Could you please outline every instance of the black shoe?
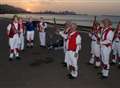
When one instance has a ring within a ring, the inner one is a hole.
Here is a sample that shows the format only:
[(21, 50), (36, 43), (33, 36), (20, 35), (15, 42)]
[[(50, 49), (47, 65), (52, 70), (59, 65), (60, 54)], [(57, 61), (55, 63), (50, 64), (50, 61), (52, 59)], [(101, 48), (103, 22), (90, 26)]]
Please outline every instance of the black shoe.
[(101, 74), (100, 78), (101, 80), (105, 80), (108, 79), (108, 76), (102, 76)]
[(64, 67), (67, 67), (67, 63), (64, 62), (62, 63)]
[(40, 45), (41, 48), (44, 48), (44, 46)]
[(46, 48), (46, 46), (42, 46), (42, 48)]
[(120, 63), (118, 66), (118, 69), (120, 69)]
[(74, 77), (71, 75), (69, 75), (69, 79), (73, 80), (77, 78), (75, 77)]
[(89, 62), (85, 63), (88, 65), (95, 65)]
[(33, 46), (30, 46), (30, 48), (33, 48)]
[(44, 46), (40, 45), (41, 48), (46, 48), (46, 46)]
[(22, 59), (18, 56), (18, 57), (15, 58), (18, 60)]
[(116, 65), (116, 63), (112, 62), (109, 64), (112, 66)]
[(95, 69), (99, 69), (101, 67), (95, 66), (94, 67)]
[(9, 61), (13, 61), (13, 58), (9, 58)]
[(70, 74), (65, 75), (68, 77), (69, 77), (72, 75)]
[(27, 45), (26, 48), (30, 48), (31, 47)]
[(21, 50), (23, 52), (26, 50), (23, 50), (25, 49)]
[(46, 48), (46, 46), (43, 46), (43, 48)]
[(100, 75), (102, 75), (102, 72), (98, 72), (97, 74)]

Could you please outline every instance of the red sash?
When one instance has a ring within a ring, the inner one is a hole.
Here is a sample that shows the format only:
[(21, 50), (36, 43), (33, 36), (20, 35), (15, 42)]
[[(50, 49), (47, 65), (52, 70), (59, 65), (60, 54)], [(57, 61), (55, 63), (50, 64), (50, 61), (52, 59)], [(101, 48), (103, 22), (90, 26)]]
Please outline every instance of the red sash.
[[(112, 28), (108, 28), (108, 29), (104, 31), (102, 35), (103, 39), (102, 38), (103, 41), (106, 40), (109, 32), (112, 31)], [(110, 43), (106, 44), (103, 44), (107, 47), (111, 46), (110, 47), (113, 45)]]

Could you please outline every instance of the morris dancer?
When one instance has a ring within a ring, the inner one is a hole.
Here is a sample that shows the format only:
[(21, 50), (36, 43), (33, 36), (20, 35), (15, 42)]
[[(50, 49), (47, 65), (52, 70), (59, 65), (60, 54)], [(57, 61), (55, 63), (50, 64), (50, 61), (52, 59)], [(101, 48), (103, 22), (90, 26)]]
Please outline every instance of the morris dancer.
[(112, 24), (110, 20), (108, 19), (104, 19), (102, 22), (103, 25), (101, 38), (100, 42), (101, 48), (101, 52), (102, 66), (102, 72), (101, 70), (102, 74), (101, 77), (102, 79), (107, 78), (108, 78), (109, 74), (110, 67), (109, 63), (111, 50), (112, 50), (112, 42), (114, 34), (112, 30)]
[(89, 37), (91, 38), (91, 57), (89, 61), (89, 64), (93, 65), (95, 61), (95, 60), (94, 57), (95, 59), (94, 50), (94, 41), (92, 40), (92, 36), (94, 36), (94, 32), (96, 25), (95, 26), (96, 20), (96, 16), (94, 19), (93, 26), (89, 33)]
[[(101, 63), (100, 56), (100, 43), (99, 45), (100, 40), (101, 34), (100, 35), (101, 29), (100, 25), (97, 21), (94, 25), (92, 33), (91, 32), (90, 36), (92, 40), (92, 46), (91, 44), (92, 52), (92, 56), (89, 62), (90, 64), (94, 64), (95, 62), (95, 67), (100, 67)], [(94, 57), (93, 58), (93, 56), (94, 56)]]
[(20, 40), (19, 47), (20, 50), (24, 51), (24, 39), (25, 29), (25, 25), (23, 23), (23, 19), (20, 17), (18, 21), (18, 27)]
[(9, 60), (12, 61), (14, 58), (14, 54), (16, 59), (20, 59), (19, 53), (18, 44), (19, 40), (18, 42), (19, 38), (18, 29), (18, 17), (15, 15), (13, 18), (12, 22), (7, 26), (7, 34), (9, 38), (9, 42), (10, 52)]
[(119, 65), (118, 67), (120, 67), (120, 22), (119, 22), (114, 36), (113, 41), (113, 52), (112, 63), (115, 64), (117, 63), (117, 60)]
[(70, 72), (69, 76), (68, 74), (69, 79), (73, 79), (77, 78), (78, 74), (78, 67), (77, 60), (78, 62), (79, 51), (81, 48), (81, 38), (80, 33), (75, 29), (77, 29), (77, 25), (74, 23), (72, 23), (71, 27), (68, 34), (68, 38), (66, 43), (66, 47), (67, 51), (66, 50), (66, 55), (68, 59), (67, 63), (68, 61), (67, 65), (69, 66), (67, 66)]

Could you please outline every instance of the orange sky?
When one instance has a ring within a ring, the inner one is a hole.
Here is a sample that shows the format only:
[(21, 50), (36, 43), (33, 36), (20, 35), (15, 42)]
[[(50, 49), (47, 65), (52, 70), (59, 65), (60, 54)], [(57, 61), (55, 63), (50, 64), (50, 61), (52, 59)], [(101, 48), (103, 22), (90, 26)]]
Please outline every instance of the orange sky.
[(35, 12), (36, 11), (43, 11), (48, 10), (57, 11), (70, 10), (75, 11), (79, 13), (92, 14), (105, 14), (120, 15), (120, 0), (3, 0), (1, 1), (0, 2), (3, 4), (8, 4), (20, 7), (25, 9), (28, 10)]

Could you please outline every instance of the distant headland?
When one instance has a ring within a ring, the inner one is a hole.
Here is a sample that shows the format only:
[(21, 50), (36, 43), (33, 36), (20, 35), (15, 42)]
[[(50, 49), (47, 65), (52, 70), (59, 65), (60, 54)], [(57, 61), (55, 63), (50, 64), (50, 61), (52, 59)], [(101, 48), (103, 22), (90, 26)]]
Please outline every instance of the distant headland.
[(31, 12), (24, 9), (13, 6), (5, 4), (1, 4), (0, 7), (0, 14), (12, 14), (25, 13), (38, 14), (54, 14), (58, 15), (56, 14), (61, 15), (76, 15), (76, 12), (70, 11), (62, 11), (58, 12), (52, 11), (46, 11), (42, 12), (44, 11), (36, 12)]

